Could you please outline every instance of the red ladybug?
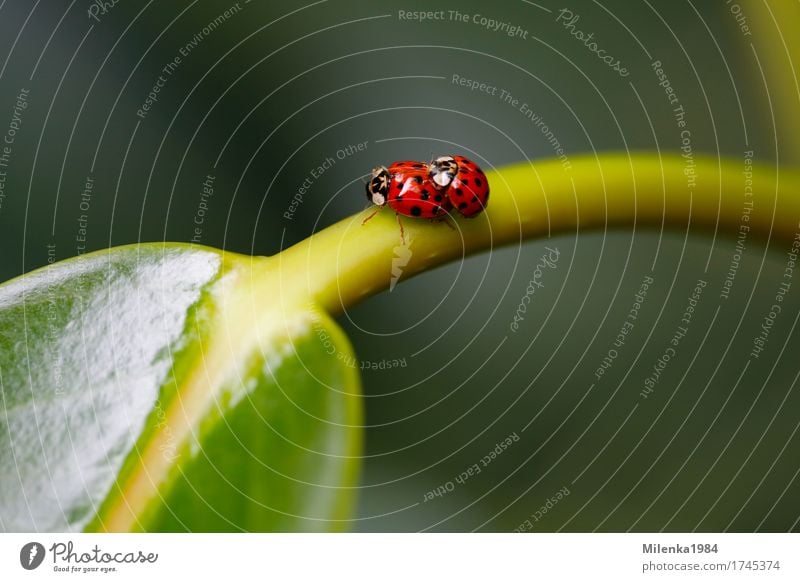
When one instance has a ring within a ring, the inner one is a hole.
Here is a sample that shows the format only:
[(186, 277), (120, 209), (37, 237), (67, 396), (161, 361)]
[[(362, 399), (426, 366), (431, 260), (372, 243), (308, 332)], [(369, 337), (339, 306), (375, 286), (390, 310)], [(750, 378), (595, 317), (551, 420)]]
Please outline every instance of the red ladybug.
[(446, 193), (438, 188), (430, 181), (426, 165), (418, 162), (396, 162), (390, 166), (388, 170), (391, 177), (387, 200), (388, 205), (398, 213), (407, 216), (433, 219), (444, 215), (452, 208)]
[(372, 170), (371, 177), (366, 186), (367, 198), (378, 208), (374, 213), (363, 220), (362, 225), (373, 217), (380, 209), (387, 205), (395, 210), (401, 233), (401, 240), (405, 245), (404, 230), (399, 215), (423, 218), (434, 219), (445, 217), (452, 208), (450, 201), (445, 191), (438, 187), (430, 180), (426, 163), (410, 161), (394, 162), (389, 168), (378, 166)]
[(395, 211), (400, 228), (401, 240), (405, 245), (404, 231), (399, 215), (431, 219), (442, 219), (454, 208), (466, 218), (475, 217), (487, 207), (490, 190), (487, 178), (479, 166), (464, 156), (440, 156), (429, 164), (416, 161), (397, 161), (388, 167), (380, 166), (373, 168), (369, 181), (366, 185), (366, 194), (369, 201), (379, 208), (361, 223), (366, 223), (382, 208), (387, 205)]
[(488, 181), (484, 173), (477, 164), (462, 156), (442, 156), (433, 161), (429, 166), (428, 171), (431, 181), (445, 193), (453, 206), (459, 213), (468, 218), (474, 217), (486, 208), (490, 192)]
[(446, 193), (436, 187), (429, 179), (427, 165), (417, 162), (395, 162), (388, 169), (382, 166), (373, 169), (370, 180), (366, 185), (367, 198), (375, 205), (381, 207), (387, 204), (399, 214), (407, 216), (433, 219), (445, 215), (452, 207)]

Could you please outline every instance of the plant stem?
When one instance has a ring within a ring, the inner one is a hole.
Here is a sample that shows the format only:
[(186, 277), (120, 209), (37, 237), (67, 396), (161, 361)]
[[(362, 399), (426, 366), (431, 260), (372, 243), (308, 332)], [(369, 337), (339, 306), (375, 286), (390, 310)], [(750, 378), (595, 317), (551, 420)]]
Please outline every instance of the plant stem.
[[(776, 153), (780, 164), (800, 164), (800, 125), (797, 114), (800, 103), (800, 81), (797, 76), (800, 65), (800, 2), (768, 2), (764, 0), (748, 0), (742, 4), (749, 19), (745, 21), (752, 27), (752, 31), (736, 30), (743, 35), (743, 44), (748, 56), (753, 58), (750, 75), (754, 84), (764, 93), (761, 103), (765, 113), (769, 112), (773, 117), (774, 124), (768, 125), (768, 132), (775, 134), (780, 145)], [(733, 29), (742, 23), (732, 11), (729, 28)], [(722, 10), (732, 10), (732, 5), (726, 5)], [(768, 117), (763, 114), (764, 122)]]
[[(187, 442), (226, 382), (241, 375), (236, 355), (272, 350), (272, 359), (284, 358), (290, 351), (275, 350), (275, 346), (292, 346), (292, 339), (312, 328), (312, 311), (321, 308), (333, 314), (390, 286), (393, 260), (411, 254), (401, 271), (403, 279), (465, 255), (525, 240), (610, 227), (676, 227), (711, 236), (716, 232), (735, 233), (745, 224), (750, 235), (787, 242), (795, 238), (800, 218), (800, 173), (752, 164), (752, 176), (744, 175), (744, 160), (693, 159), (697, 185), (687, 188), (686, 160), (678, 156), (660, 157), (654, 154), (574, 157), (568, 171), (557, 161), (512, 165), (487, 174), (492, 191), (488, 209), (475, 219), (454, 218), (455, 228), (421, 219), (404, 218), (406, 249), (402, 249), (399, 229), (392, 211), (388, 208), (362, 226), (371, 209), (336, 223), (274, 257), (252, 257), (225, 252), (223, 273), (210, 291), (212, 310), (197, 319), (205, 330), (197, 358), (204, 363), (182, 380), (164, 413), (171, 431), (151, 440), (138, 453), (142, 460), (117, 487), (124, 493), (103, 513), (102, 528), (111, 531), (131, 531), (150, 502), (155, 502), (172, 465), (161, 453), (158, 438), (169, 438), (178, 443)], [(747, 195), (746, 180), (750, 180), (753, 195)]]
[[(678, 155), (637, 154), (633, 155), (608, 154), (570, 159), (571, 169), (566, 171), (558, 160), (510, 165), (488, 174), (492, 194), (486, 211), (474, 219), (455, 218), (455, 228), (425, 220), (404, 218), (405, 238), (411, 256), (402, 269), (404, 279), (457, 258), (503, 245), (567, 233), (608, 228), (675, 227), (710, 236), (717, 232), (735, 234), (742, 225), (749, 226), (753, 236), (788, 241), (796, 235), (800, 218), (800, 173), (753, 164), (751, 177), (745, 176), (745, 160), (694, 157), (695, 184), (690, 189), (687, 160)], [(393, 212), (387, 207), (365, 225), (361, 224), (371, 209), (341, 221), (268, 260), (267, 278), (280, 273), (282, 304), (312, 300), (333, 314), (389, 286), (393, 261), (403, 256), (399, 231)], [(746, 194), (746, 179), (751, 179), (752, 195)], [(753, 209), (746, 215), (747, 203)]]

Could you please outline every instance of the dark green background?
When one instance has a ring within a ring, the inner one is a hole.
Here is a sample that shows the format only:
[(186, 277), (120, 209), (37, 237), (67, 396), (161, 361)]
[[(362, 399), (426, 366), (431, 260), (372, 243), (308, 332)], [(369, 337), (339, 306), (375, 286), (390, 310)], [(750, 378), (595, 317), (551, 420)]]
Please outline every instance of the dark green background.
[[(561, 4), (514, 2), (251, 2), (201, 42), (170, 77), (145, 120), (136, 115), (163, 66), (231, 2), (120, 2), (96, 23), (87, 17), (88, 2), (38, 4), (9, 0), (0, 13), (0, 132), (4, 132), (19, 89), (30, 88), (29, 105), (14, 146), (0, 218), (0, 281), (45, 265), (50, 244), (59, 260), (77, 254), (78, 217), (88, 214), (88, 251), (138, 241), (189, 241), (205, 176), (217, 177), (201, 242), (238, 252), (270, 255), (365, 207), (362, 179), (373, 165), (446, 153), (468, 153), (486, 168), (553, 156), (551, 145), (521, 113), (498, 98), (452, 84), (453, 73), (506, 89), (543, 117), (571, 159), (585, 153), (626, 150), (676, 151), (681, 143), (666, 98), (649, 65), (661, 59), (686, 111), (695, 152), (741, 158), (748, 149), (763, 163), (774, 163), (780, 152), (758, 63), (769, 59), (754, 36), (744, 37), (723, 2), (575, 2), (567, 7), (581, 17), (578, 25), (632, 72), (623, 80), (554, 21)], [(422, 275), (355, 307), (339, 319), (363, 361), (406, 358), (406, 368), (364, 371), (368, 428), (357, 530), (513, 530), (565, 485), (572, 492), (536, 523), (533, 530), (798, 530), (798, 394), (793, 385), (798, 370), (797, 289), (792, 289), (761, 357), (744, 368), (751, 345), (782, 277), (785, 255), (750, 237), (729, 301), (718, 297), (735, 242), (692, 227), (683, 232), (613, 231), (569, 236), (491, 251)], [(670, 339), (698, 278), (709, 281), (694, 322), (651, 399), (639, 398), (644, 379)], [(642, 279), (652, 268), (655, 281), (628, 344), (605, 377), (590, 390), (594, 371), (613, 342)], [(421, 9), (477, 13), (526, 28), (527, 40), (448, 20), (422, 23), (398, 20), (398, 11)], [(519, 332), (509, 334), (509, 325), (546, 244), (561, 251), (557, 269), (547, 271)], [(478, 474), (439, 499), (423, 502), (425, 493), (451, 481), (515, 431), (521, 439)], [(291, 221), (282, 215), (311, 170), (342, 147), (366, 141), (367, 150), (338, 161), (314, 183)], [(96, 180), (90, 210), (79, 210), (86, 175)]]

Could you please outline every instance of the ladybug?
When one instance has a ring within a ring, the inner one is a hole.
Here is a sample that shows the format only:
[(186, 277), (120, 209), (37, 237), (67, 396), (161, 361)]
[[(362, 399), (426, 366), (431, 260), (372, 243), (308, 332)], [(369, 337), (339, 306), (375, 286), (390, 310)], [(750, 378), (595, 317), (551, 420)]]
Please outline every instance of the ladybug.
[(477, 164), (462, 156), (443, 156), (433, 161), (429, 167), (429, 174), (436, 185), (442, 184), (441, 189), (445, 191), (452, 205), (459, 213), (468, 218), (474, 217), (485, 209), (487, 205), (490, 191), (488, 181), (484, 173)]
[[(418, 163), (401, 162), (390, 165), (389, 172), (391, 177), (387, 201), (388, 205), (398, 213), (407, 216), (434, 219), (446, 214), (452, 207), (446, 193), (437, 188), (429, 179), (427, 168), (425, 164)], [(412, 164), (403, 166), (398, 164)]]
[(387, 205), (401, 215), (433, 219), (446, 214), (452, 207), (451, 203), (445, 192), (438, 188), (429, 180), (427, 165), (417, 162), (396, 162), (388, 168), (379, 166), (372, 170), (370, 181), (366, 185), (366, 196), (375, 205), (381, 207)]
[(428, 167), (425, 163), (410, 161), (394, 162), (388, 168), (380, 166), (373, 169), (369, 181), (366, 185), (367, 198), (379, 208), (363, 220), (362, 224), (366, 223), (382, 208), (387, 205), (395, 211), (400, 228), (401, 240), (405, 244), (404, 230), (399, 215), (422, 218), (436, 219), (445, 217), (453, 207), (445, 191), (436, 187), (429, 177)]

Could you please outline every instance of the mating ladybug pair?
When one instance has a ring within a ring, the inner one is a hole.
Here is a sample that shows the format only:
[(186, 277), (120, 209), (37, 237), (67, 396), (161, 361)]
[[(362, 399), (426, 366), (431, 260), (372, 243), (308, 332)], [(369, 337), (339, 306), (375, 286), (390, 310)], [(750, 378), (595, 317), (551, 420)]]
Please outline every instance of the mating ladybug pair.
[(367, 199), (380, 208), (388, 204), (397, 214), (431, 219), (444, 218), (453, 208), (466, 217), (474, 217), (486, 207), (489, 195), (489, 184), (483, 171), (473, 162), (462, 156), (440, 156), (429, 164), (411, 161), (396, 162), (387, 167), (380, 166), (373, 169), (370, 180), (366, 185)]

